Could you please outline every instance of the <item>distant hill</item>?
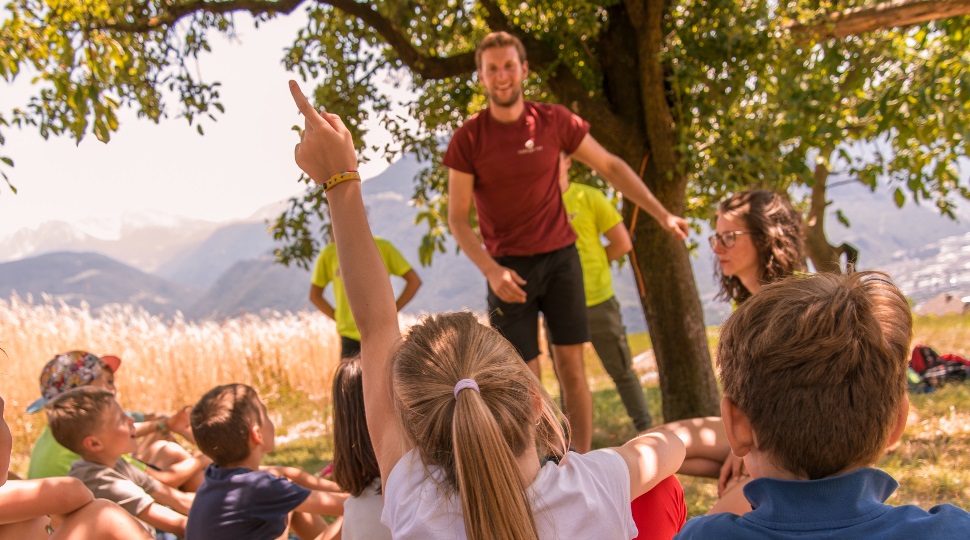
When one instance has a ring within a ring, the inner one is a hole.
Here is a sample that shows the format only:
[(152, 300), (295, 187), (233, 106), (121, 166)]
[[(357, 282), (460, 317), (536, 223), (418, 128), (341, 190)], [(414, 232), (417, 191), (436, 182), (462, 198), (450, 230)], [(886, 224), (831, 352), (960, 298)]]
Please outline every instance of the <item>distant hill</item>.
[(222, 274), (200, 299), (186, 308), (185, 316), (191, 319), (231, 317), (249, 313), (258, 314), (275, 311), (280, 312), (295, 312), (312, 306), (307, 299), (308, 295), (310, 276), (309, 271), (294, 267), (285, 267), (275, 263), (274, 258), (270, 253), (260, 256), (235, 262), (227, 271)]
[(95, 223), (70, 224), (62, 221), (45, 222), (38, 227), (21, 229), (9, 237), (0, 239), (0, 262), (16, 260), (43, 254), (62, 251), (95, 252), (103, 254), (150, 273), (155, 271), (188, 245), (196, 243), (224, 225), (207, 221), (170, 218), (153, 216), (143, 219), (128, 215), (122, 222), (113, 224)]
[(23, 298), (31, 294), (37, 302), (44, 293), (69, 305), (78, 306), (85, 302), (96, 312), (106, 304), (128, 304), (141, 306), (149, 313), (172, 316), (200, 293), (196, 288), (172, 282), (140, 271), (101, 254), (68, 252), (57, 252), (12, 262), (0, 263), (0, 292), (5, 298), (14, 291)]
[(261, 221), (233, 223), (222, 226), (200, 241), (186, 246), (176, 252), (154, 272), (158, 275), (171, 280), (205, 289), (213, 285), (228, 270), (241, 261), (257, 258), (273, 250), (273, 241), (267, 232), (267, 224)]

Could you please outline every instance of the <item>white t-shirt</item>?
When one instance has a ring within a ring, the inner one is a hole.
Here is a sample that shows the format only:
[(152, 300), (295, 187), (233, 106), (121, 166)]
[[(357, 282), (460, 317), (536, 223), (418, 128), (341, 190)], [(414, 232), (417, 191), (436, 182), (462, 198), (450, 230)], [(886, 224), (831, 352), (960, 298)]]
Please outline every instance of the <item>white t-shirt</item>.
[[(631, 511), (629, 470), (623, 458), (613, 450), (603, 448), (584, 455), (569, 452), (561, 467), (549, 462), (541, 469), (528, 491), (539, 536), (543, 540), (588, 538), (598, 540), (628, 540), (638, 535)], [(394, 539), (437, 540), (466, 539), (460, 500), (455, 494), (443, 496), (438, 486), (444, 475), (434, 466), (427, 471), (416, 450), (411, 449), (393, 468), (387, 479), (384, 510), (380, 519), (393, 533)]]
[(342, 540), (391, 540), (392, 537), (390, 531), (380, 520), (384, 506), (383, 498), (379, 491), (381, 484), (381, 480), (378, 476), (358, 497), (350, 497), (345, 501), (341, 536)]

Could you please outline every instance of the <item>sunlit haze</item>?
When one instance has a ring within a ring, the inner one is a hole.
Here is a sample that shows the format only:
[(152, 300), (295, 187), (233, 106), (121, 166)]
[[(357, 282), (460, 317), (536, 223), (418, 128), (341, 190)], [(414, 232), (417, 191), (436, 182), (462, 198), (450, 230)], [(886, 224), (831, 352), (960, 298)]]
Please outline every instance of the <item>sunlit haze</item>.
[[(123, 217), (160, 219), (169, 216), (221, 221), (247, 218), (262, 207), (287, 199), (303, 190), (292, 154), (297, 138), (291, 127), (302, 123), (287, 89), (287, 80), (297, 76), (286, 71), (281, 62), (284, 47), (289, 46), (306, 15), (299, 13), (253, 27), (248, 16), (237, 16), (238, 40), (231, 42), (220, 36), (212, 38), (212, 52), (199, 59), (197, 70), (208, 81), (221, 81), (221, 100), (227, 110), (214, 121), (203, 121), (204, 137), (183, 119), (167, 118), (157, 125), (125, 109), (120, 115), (120, 129), (106, 145), (90, 134), (79, 144), (67, 137), (40, 138), (35, 129), (5, 128), (6, 144), (0, 148), (0, 154), (14, 159), (15, 167), (4, 169), (19, 192), (15, 196), (0, 180), (0, 238), (50, 220), (91, 223), (102, 222), (108, 229)], [(39, 90), (29, 85), (29, 76), (21, 75), (14, 85), (0, 85), (0, 101), (5, 111), (25, 103), (29, 95)], [(361, 167), (363, 176), (367, 179), (388, 166), (379, 158)], [(388, 136), (373, 129), (366, 143), (378, 144)], [(322, 81), (300, 82), (307, 90)], [(169, 114), (175, 114), (177, 103), (169, 101)]]

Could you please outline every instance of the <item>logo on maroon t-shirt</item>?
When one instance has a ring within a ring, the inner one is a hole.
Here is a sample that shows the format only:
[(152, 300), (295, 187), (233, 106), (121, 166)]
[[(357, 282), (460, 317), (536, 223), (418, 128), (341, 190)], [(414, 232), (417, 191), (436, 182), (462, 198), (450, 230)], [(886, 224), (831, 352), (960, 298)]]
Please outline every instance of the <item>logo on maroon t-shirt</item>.
[(524, 148), (517, 150), (519, 155), (531, 154), (537, 152), (543, 151), (543, 146), (536, 146), (534, 140), (531, 138), (524, 143)]

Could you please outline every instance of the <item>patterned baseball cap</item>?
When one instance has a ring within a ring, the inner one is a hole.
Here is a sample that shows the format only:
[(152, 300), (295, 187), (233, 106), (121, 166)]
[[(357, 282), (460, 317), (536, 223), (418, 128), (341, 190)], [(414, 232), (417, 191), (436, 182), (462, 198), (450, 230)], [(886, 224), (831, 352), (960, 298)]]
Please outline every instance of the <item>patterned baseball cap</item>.
[(27, 414), (32, 414), (42, 410), (48, 401), (71, 389), (88, 385), (98, 377), (106, 369), (111, 372), (115, 372), (120, 366), (121, 361), (117, 356), (106, 356), (102, 359), (86, 351), (70, 351), (56, 356), (45, 365), (40, 376), (40, 386), (42, 397), (30, 405), (27, 409)]

